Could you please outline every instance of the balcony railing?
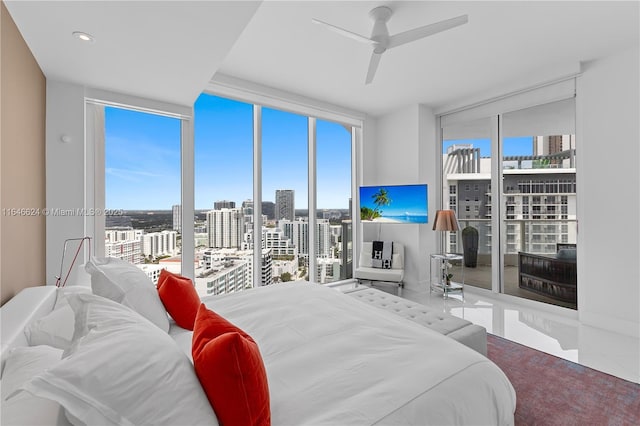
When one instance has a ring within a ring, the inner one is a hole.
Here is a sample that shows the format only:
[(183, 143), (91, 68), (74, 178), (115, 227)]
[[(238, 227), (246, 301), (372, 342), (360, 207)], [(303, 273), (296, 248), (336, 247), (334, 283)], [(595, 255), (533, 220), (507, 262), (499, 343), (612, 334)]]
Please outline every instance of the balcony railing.
[[(519, 252), (525, 252), (535, 254), (550, 254), (556, 252), (556, 243), (576, 243), (577, 231), (577, 220), (568, 219), (548, 220), (538, 220), (508, 219), (505, 222), (507, 248), (504, 255), (515, 255)], [(478, 251), (479, 256), (490, 256), (493, 239), (491, 219), (459, 219), (461, 230), (468, 226), (476, 228), (479, 234)], [(462, 234), (460, 230), (456, 235), (455, 243), (447, 241), (448, 245), (447, 252), (463, 252)]]

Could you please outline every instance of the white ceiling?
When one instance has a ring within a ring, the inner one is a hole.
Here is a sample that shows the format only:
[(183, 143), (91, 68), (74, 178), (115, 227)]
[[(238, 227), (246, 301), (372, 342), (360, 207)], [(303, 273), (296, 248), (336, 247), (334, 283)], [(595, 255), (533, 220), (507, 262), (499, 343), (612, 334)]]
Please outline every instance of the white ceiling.
[[(183, 105), (192, 105), (259, 6), (259, 1), (224, 2), (218, 1), (58, 1), (9, 0), (4, 2), (12, 17), (46, 77), (50, 79), (72, 82), (92, 87)], [(95, 42), (91, 44), (79, 41), (71, 35), (75, 31), (87, 32), (95, 37)]]
[[(437, 108), (487, 92), (498, 91), (517, 81), (541, 79), (559, 70), (639, 44), (639, 3), (635, 1), (574, 1), (562, 2), (540, 1), (440, 1), (316, 1), (265, 1), (258, 7), (258, 2), (186, 1), (101, 2), (89, 1), (60, 2), (7, 1), (7, 6), (47, 78), (66, 80), (95, 87), (184, 104), (192, 103), (214, 74), (235, 77), (374, 115), (382, 114), (411, 104), (422, 103)], [(388, 5), (395, 11), (387, 26), (392, 34), (463, 14), (470, 16), (467, 24), (385, 52), (372, 85), (364, 85), (371, 47), (339, 35), (311, 22), (314, 17), (368, 36), (373, 26), (368, 11), (378, 5)], [(82, 45), (70, 35), (75, 29), (91, 33), (98, 39), (93, 45)]]

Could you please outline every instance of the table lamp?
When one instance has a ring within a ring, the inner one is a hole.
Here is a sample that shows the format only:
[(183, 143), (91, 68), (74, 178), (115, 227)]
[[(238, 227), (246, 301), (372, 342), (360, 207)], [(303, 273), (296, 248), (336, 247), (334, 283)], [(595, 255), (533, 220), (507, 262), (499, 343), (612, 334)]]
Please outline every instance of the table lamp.
[[(433, 229), (434, 230), (446, 232), (447, 231), (457, 231), (460, 229), (458, 221), (454, 211), (452, 210), (437, 210), (434, 222)], [(446, 253), (445, 256), (445, 260), (443, 260), (443, 284), (449, 285), (449, 281), (451, 277), (448, 269), (449, 265), (446, 259)]]
[(455, 212), (452, 210), (438, 210), (437, 209), (433, 227), (433, 230), (442, 231), (459, 231), (459, 224)]

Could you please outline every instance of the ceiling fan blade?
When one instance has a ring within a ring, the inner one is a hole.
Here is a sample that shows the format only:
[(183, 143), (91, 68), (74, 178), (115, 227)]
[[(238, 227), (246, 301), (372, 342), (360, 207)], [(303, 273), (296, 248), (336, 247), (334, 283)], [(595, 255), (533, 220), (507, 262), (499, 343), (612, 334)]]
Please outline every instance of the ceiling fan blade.
[(365, 82), (365, 84), (370, 84), (372, 81), (374, 77), (378, 67), (382, 54), (373, 52), (371, 57), (367, 74)]
[(377, 46), (378, 42), (377, 42), (369, 38), (334, 25), (325, 22), (314, 18), (312, 20), (313, 23), (320, 24), (325, 26), (329, 29), (337, 33), (355, 40)]
[(457, 17), (413, 29), (394, 35), (389, 38), (388, 48), (396, 47), (449, 29), (468, 23), (468, 15), (462, 15)]

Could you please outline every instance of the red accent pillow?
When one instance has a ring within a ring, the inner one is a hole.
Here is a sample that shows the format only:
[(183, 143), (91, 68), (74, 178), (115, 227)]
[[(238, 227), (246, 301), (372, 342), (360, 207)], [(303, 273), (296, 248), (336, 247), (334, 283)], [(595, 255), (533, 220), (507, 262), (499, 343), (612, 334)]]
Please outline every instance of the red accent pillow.
[(163, 269), (160, 273), (157, 286), (159, 296), (165, 308), (169, 314), (175, 321), (177, 325), (185, 329), (193, 330), (196, 316), (201, 301), (191, 279), (175, 274)]
[(269, 392), (266, 372), (258, 346), (252, 338), (242, 330), (201, 304), (196, 317), (192, 343), (192, 354), (195, 371), (216, 414), (221, 425), (228, 426), (271, 425)]

